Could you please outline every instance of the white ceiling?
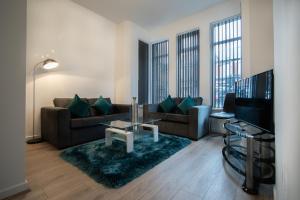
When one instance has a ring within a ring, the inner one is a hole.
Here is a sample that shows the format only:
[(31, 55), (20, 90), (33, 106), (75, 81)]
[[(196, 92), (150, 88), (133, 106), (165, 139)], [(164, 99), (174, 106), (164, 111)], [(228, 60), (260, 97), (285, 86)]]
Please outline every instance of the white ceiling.
[(75, 2), (105, 17), (114, 22), (119, 23), (128, 20), (132, 21), (141, 26), (145, 28), (149, 28), (169, 23), (175, 21), (179, 19), (193, 14), (201, 10), (203, 10), (217, 3), (221, 2), (226, 0), (72, 0)]

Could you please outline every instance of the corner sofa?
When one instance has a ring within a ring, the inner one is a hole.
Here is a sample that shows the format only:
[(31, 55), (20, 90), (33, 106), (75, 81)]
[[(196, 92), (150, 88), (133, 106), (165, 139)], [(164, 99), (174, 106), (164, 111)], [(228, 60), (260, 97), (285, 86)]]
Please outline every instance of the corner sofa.
[[(177, 110), (171, 113), (164, 113), (158, 104), (154, 104), (144, 105), (143, 112), (144, 117), (149, 118), (157, 118), (162, 119), (156, 123), (159, 127), (159, 131), (165, 133), (189, 138), (194, 140), (198, 140), (200, 138), (204, 136), (208, 133), (208, 126), (209, 116), (211, 111), (211, 107), (207, 105), (202, 105), (202, 100), (201, 96), (196, 98), (193, 98), (196, 105), (190, 108), (187, 114), (182, 114)], [(172, 98), (178, 106), (184, 98)]]
[[(131, 105), (112, 104), (112, 114), (108, 115), (104, 115), (100, 113), (92, 106), (97, 100), (97, 98), (81, 98), (87, 102), (91, 105), (90, 116), (85, 118), (73, 118), (68, 108), (67, 108), (73, 98), (55, 98), (53, 102), (54, 102), (54, 107), (43, 107), (41, 110), (41, 132), (43, 140), (47, 141), (59, 149), (60, 149), (88, 142), (93, 140), (100, 139), (105, 137), (105, 127), (99, 124), (100, 122), (112, 120), (130, 120)], [(107, 102), (111, 102), (110, 98), (106, 98)]]

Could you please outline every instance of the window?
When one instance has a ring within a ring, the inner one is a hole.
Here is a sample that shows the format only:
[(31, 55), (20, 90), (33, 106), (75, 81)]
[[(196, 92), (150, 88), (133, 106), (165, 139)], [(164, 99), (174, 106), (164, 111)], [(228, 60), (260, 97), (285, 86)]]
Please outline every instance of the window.
[(189, 94), (191, 97), (195, 97), (199, 96), (199, 30), (194, 31), (178, 35), (177, 38), (177, 97), (187, 97)]
[(152, 100), (151, 98), (152, 103), (157, 103), (161, 102), (164, 98), (166, 98), (169, 92), (168, 90), (169, 86), (168, 80), (169, 62), (169, 43), (167, 40), (158, 43), (152, 44), (152, 96)]
[(212, 51), (211, 56), (212, 54), (213, 88), (213, 108), (222, 108), (223, 106), (226, 93), (234, 92), (234, 85), (236, 81), (241, 79), (242, 71), (241, 61), (242, 57), (241, 48), (241, 16), (234, 16), (234, 17), (220, 21), (211, 25), (212, 40), (211, 41)]

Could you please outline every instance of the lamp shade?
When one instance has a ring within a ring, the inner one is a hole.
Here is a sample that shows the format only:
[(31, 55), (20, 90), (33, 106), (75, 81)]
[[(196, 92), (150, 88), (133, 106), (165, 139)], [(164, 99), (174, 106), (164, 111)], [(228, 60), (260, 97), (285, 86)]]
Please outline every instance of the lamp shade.
[(59, 65), (60, 64), (56, 61), (52, 59), (48, 59), (43, 62), (43, 66), (42, 67), (47, 70), (53, 69), (58, 67)]

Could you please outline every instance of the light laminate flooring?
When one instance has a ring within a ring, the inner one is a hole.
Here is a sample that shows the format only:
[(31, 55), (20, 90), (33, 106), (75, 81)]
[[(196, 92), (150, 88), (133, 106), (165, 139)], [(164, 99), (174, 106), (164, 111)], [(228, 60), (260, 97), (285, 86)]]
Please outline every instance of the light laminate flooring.
[(8, 199), (11, 200), (91, 200), (97, 199), (112, 200), (210, 200), (272, 200), (272, 186), (262, 185), (260, 194), (255, 196), (244, 193), (240, 187), (244, 179), (230, 168), (223, 160), (221, 151), (223, 146), (222, 137), (208, 136), (198, 141), (193, 143), (156, 166), (141, 176), (119, 189), (109, 189), (99, 184), (75, 167), (66, 162), (59, 157), (59, 151), (47, 143), (43, 143), (26, 146), (26, 173), (29, 184), (31, 190), (17, 195)]

